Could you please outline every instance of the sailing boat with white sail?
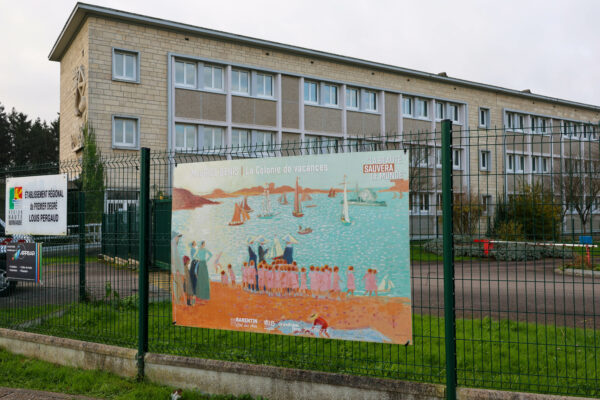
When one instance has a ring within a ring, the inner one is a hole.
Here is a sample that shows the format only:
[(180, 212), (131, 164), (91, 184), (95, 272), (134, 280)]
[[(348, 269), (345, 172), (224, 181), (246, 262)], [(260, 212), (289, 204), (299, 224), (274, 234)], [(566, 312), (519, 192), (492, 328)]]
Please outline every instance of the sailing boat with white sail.
[(268, 252), (267, 257), (273, 259), (281, 258), (283, 255), (284, 251), (279, 239), (276, 236), (273, 240), (273, 244), (270, 248)]
[(386, 275), (378, 285), (377, 289), (379, 293), (384, 293), (389, 292), (395, 287), (392, 281), (389, 279), (389, 275)]
[(344, 180), (342, 183), (344, 188), (343, 193), (342, 212), (341, 216), (341, 220), (343, 225), (351, 225), (352, 223), (349, 216), (348, 202), (347, 195), (347, 184), (346, 180), (347, 176), (345, 174), (344, 176)]
[(269, 194), (268, 186), (264, 188), (264, 196), (262, 213), (258, 215), (259, 220), (260, 219), (269, 219), (273, 218), (276, 214), (272, 211), (271, 206)]

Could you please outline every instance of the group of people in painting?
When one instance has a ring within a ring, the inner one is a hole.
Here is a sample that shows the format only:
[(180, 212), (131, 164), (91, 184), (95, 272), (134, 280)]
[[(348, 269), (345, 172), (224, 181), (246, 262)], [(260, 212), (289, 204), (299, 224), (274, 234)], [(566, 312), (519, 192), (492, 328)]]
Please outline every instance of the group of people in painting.
[(184, 302), (188, 305), (203, 303), (210, 299), (210, 281), (207, 263), (212, 258), (212, 253), (207, 249), (204, 241), (199, 242), (193, 241), (189, 244), (189, 253), (182, 255), (178, 247), (179, 241), (182, 235), (178, 234), (172, 239), (171, 248), (172, 260), (174, 264), (173, 269), (173, 291), (176, 302)]

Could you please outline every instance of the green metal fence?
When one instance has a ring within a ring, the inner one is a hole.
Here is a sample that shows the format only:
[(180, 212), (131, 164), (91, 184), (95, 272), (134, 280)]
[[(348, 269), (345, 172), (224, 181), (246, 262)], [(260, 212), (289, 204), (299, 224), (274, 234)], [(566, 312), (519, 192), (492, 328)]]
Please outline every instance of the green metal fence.
[[(446, 384), (448, 398), (453, 398), (455, 385), (569, 395), (600, 396), (600, 291), (600, 280), (594, 271), (600, 269), (600, 250), (579, 243), (591, 235), (595, 245), (600, 228), (600, 144), (594, 128), (553, 126), (551, 121), (528, 127), (464, 129), (464, 125), (421, 121), (428, 128), (418, 132), (349, 138), (325, 137), (277, 145), (183, 151), (174, 153), (148, 152), (147, 168), (138, 154), (102, 159), (104, 184), (97, 188), (82, 184), (86, 175), (78, 160), (43, 166), (24, 166), (0, 172), (0, 185), (10, 176), (68, 173), (70, 184), (69, 221), (77, 221), (78, 230), (67, 237), (35, 238), (44, 243), (44, 285), (19, 284), (9, 296), (0, 298), (0, 326), (137, 348), (144, 351)], [(170, 266), (171, 172), (176, 164), (253, 157), (270, 157), (377, 150), (396, 150), (409, 156), (412, 308), (413, 344), (406, 346), (180, 327), (172, 325)], [(102, 222), (102, 244), (91, 243), (85, 225)], [(86, 204), (77, 204), (80, 192)]]

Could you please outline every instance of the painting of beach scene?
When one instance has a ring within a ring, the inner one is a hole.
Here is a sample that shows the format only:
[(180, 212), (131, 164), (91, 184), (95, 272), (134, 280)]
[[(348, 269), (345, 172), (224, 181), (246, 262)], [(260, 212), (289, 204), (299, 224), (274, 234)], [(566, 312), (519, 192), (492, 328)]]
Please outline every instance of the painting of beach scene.
[(412, 341), (409, 239), (409, 195), (407, 155), (402, 151), (370, 152), (247, 159), (181, 164), (175, 167), (172, 200), (171, 264), (173, 317), (175, 325), (359, 341), (406, 344)]

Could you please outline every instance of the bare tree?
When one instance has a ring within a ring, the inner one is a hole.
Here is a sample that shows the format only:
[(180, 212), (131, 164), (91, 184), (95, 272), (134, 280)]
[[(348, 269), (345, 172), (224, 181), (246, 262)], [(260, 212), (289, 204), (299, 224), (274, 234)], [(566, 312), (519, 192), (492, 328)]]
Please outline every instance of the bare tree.
[(584, 235), (587, 233), (586, 226), (597, 200), (600, 195), (600, 160), (583, 160), (570, 158), (564, 160), (564, 165), (562, 169), (554, 172), (554, 188), (564, 195), (563, 216), (570, 210), (574, 210), (578, 214)]

